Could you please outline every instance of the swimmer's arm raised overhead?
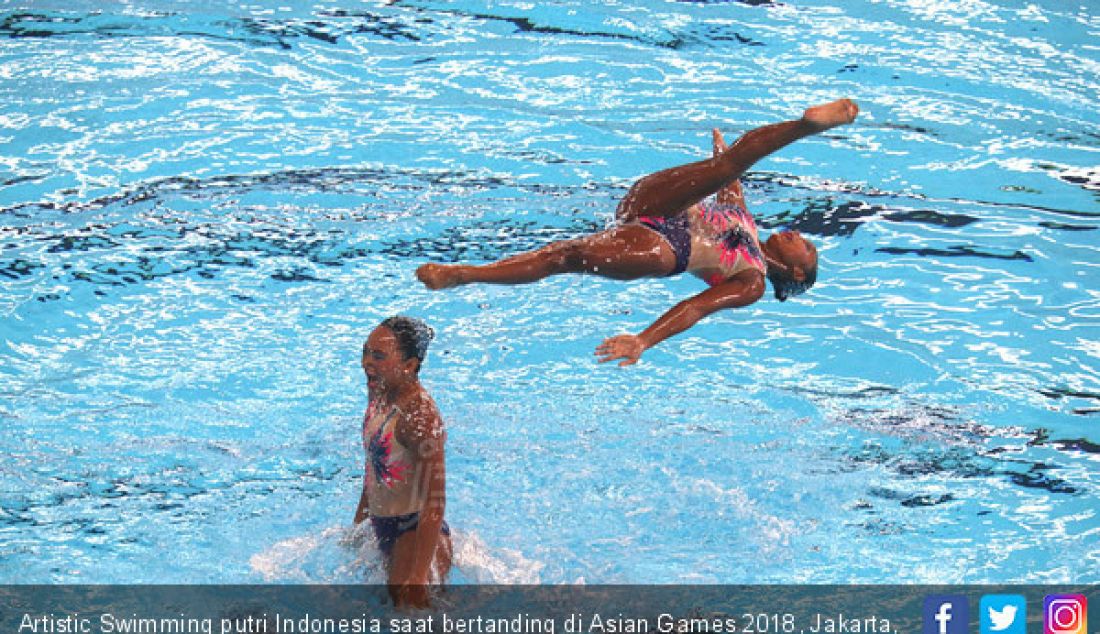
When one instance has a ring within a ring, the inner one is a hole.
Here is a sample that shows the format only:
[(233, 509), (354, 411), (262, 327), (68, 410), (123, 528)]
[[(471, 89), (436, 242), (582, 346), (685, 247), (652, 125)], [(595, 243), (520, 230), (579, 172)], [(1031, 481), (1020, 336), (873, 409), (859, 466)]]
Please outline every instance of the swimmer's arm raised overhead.
[(756, 302), (765, 292), (765, 282), (762, 274), (755, 270), (746, 270), (713, 287), (679, 303), (665, 313), (650, 326), (637, 335), (619, 335), (606, 340), (595, 350), (601, 363), (623, 358), (619, 365), (624, 366), (636, 363), (643, 352), (664, 340), (688, 329), (704, 317), (721, 309), (743, 307)]

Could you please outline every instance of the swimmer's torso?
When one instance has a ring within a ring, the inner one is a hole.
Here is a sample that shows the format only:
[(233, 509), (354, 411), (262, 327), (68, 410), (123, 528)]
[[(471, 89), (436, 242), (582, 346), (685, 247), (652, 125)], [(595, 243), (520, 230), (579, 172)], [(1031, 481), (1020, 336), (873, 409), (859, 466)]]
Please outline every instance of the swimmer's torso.
[(380, 517), (404, 515), (421, 511), (424, 506), (427, 483), (423, 481), (427, 461), (415, 459), (414, 449), (408, 448), (398, 440), (397, 425), (403, 414), (397, 406), (380, 406), (371, 401), (364, 418), (363, 429), (363, 442), (366, 453), (365, 480), (370, 514)]
[(706, 200), (690, 208), (687, 212), (690, 221), (691, 253), (687, 270), (711, 285), (717, 284), (747, 269), (755, 269), (766, 274), (766, 265), (759, 241), (757, 228), (751, 215), (742, 205), (720, 204), (712, 200)]

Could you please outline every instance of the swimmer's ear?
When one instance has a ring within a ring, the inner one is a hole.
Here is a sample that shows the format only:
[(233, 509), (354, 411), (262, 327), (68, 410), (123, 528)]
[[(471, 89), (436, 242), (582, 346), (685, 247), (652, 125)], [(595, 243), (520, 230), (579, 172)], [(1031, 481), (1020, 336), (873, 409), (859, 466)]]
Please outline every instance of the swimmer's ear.
[(776, 259), (765, 253), (765, 260), (768, 268), (780, 272), (789, 277), (794, 281), (798, 283), (804, 283), (808, 277), (805, 270), (800, 266), (791, 266), (781, 261)]
[(404, 361), (405, 369), (408, 374), (414, 376), (418, 374), (420, 367), (420, 361), (415, 356), (409, 358)]

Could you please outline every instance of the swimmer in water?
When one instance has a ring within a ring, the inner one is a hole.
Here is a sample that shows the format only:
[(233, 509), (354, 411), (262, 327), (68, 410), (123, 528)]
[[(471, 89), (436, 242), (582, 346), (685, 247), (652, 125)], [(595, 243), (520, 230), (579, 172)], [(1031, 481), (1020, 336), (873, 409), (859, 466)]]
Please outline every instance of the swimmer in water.
[(619, 366), (635, 364), (646, 349), (691, 327), (702, 318), (721, 309), (748, 306), (764, 296), (766, 278), (772, 283), (776, 298), (781, 301), (804, 292), (816, 282), (818, 260), (815, 246), (796, 231), (782, 231), (761, 242), (751, 215), (745, 208), (739, 178), (753, 163), (795, 141), (853, 121), (858, 113), (858, 106), (848, 98), (808, 108), (801, 118), (750, 130), (728, 148), (716, 130), (712, 158), (655, 173), (636, 182), (618, 205), (614, 228), (580, 238), (555, 242), (541, 248), (486, 265), (426, 264), (418, 268), (416, 277), (430, 289), (443, 289), (472, 283), (523, 284), (561, 273), (590, 273), (617, 280), (669, 276), (688, 271), (712, 287), (675, 305), (640, 333), (619, 335), (605, 340), (596, 350), (601, 362), (623, 359)]
[(368, 521), (387, 568), (389, 593), (397, 607), (425, 608), (429, 606), (428, 583), (442, 583), (451, 566), (452, 547), (449, 528), (444, 520), (445, 494), (444, 428), (442, 418), (434, 402), (418, 379), (433, 332), (422, 321), (404, 316), (395, 316), (385, 320), (372, 332), (363, 346), (361, 364), (367, 379), (369, 402), (363, 423), (362, 434), (366, 457), (364, 484), (354, 519), (356, 525)]

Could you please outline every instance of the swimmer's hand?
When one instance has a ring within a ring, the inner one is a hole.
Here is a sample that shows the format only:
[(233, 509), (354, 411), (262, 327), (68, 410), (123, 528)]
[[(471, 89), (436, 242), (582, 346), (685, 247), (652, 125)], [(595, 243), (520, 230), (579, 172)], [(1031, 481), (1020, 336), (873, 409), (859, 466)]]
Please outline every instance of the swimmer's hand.
[(406, 609), (427, 609), (431, 607), (431, 603), (429, 589), (426, 579), (410, 579), (408, 583), (404, 583), (398, 586), (393, 593), (394, 602), (396, 607)]
[(638, 361), (641, 355), (647, 348), (637, 335), (620, 335), (606, 339), (596, 350), (596, 354), (600, 357), (599, 362), (603, 363), (621, 358), (625, 359), (617, 365), (621, 367), (634, 364)]

